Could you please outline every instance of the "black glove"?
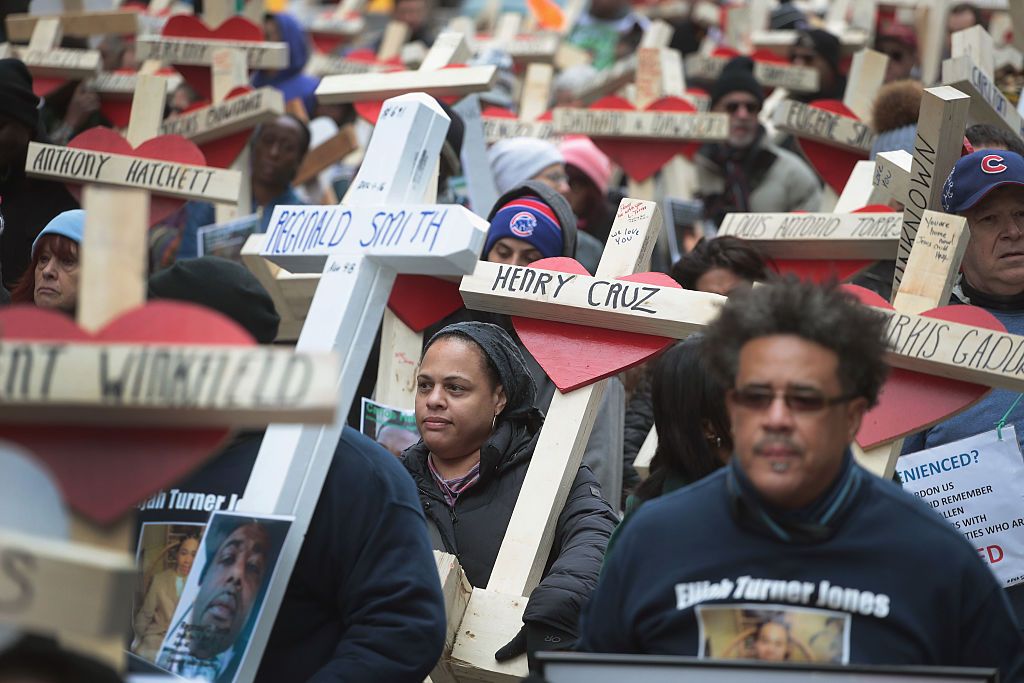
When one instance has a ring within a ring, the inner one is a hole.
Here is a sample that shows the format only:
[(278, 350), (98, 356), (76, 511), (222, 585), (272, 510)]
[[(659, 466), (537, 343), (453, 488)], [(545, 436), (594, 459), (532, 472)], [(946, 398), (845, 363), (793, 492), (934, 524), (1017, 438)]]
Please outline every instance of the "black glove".
[(504, 646), (495, 652), (495, 661), (504, 662), (527, 652), (527, 627), (524, 623), (524, 625), (512, 640)]
[(536, 658), (536, 653), (540, 651), (561, 650), (570, 650), (577, 639), (573, 634), (541, 622), (529, 622), (525, 624), (526, 636), (526, 649), (529, 667), (532, 672), (538, 669)]

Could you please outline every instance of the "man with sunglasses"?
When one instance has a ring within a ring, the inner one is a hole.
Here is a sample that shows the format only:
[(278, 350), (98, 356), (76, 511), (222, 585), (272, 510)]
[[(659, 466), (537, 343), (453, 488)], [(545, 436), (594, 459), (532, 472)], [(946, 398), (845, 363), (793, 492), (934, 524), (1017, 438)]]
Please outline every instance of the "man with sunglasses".
[(821, 660), (835, 663), (996, 667), (1004, 681), (1024, 681), (1024, 643), (999, 584), (964, 537), (929, 508), (891, 482), (872, 475), (855, 463), (849, 448), (866, 410), (876, 403), (885, 375), (885, 320), (837, 288), (787, 279), (731, 297), (706, 333), (706, 360), (728, 389), (727, 401), (735, 452), (727, 466), (697, 483), (645, 505), (636, 513), (605, 560), (599, 584), (583, 617), (579, 649), (595, 652), (686, 655), (706, 657), (750, 657), (736, 642), (736, 625), (769, 613), (808, 634), (812, 624), (838, 623), (842, 637), (838, 652)]
[(695, 158), (699, 197), (705, 202), (705, 218), (719, 225), (727, 212), (770, 212), (815, 211), (820, 208), (821, 187), (813, 171), (799, 156), (772, 143), (757, 118), (764, 100), (763, 88), (753, 75), (753, 61), (748, 57), (736, 57), (727, 63), (711, 91), (711, 111), (729, 114), (729, 132), (727, 141), (703, 145)]

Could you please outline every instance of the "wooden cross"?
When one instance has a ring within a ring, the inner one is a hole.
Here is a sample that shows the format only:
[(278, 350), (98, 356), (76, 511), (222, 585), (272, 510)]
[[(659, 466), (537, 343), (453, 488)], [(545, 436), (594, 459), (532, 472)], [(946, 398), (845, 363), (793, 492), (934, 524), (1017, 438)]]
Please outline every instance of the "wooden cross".
[(990, 124), (1008, 132), (1024, 144), (1024, 121), (1011, 102), (1007, 100), (996, 85), (994, 75), (994, 46), (992, 38), (984, 28), (978, 25), (953, 33), (951, 57), (942, 63), (942, 83), (955, 88), (971, 97), (968, 118), (969, 122)]
[(310, 33), (323, 34), (348, 40), (361, 34), (365, 28), (365, 21), (361, 14), (366, 3), (366, 0), (341, 0), (334, 10), (319, 15), (314, 18), (309, 27)]
[[(545, 457), (532, 459), (486, 588), (473, 588), (463, 614), (452, 610), (463, 602), (454, 591), (455, 605), (449, 605), (449, 631), (456, 634), (450, 660), (431, 673), (433, 681), (462, 680), (513, 681), (526, 674), (524, 657), (500, 664), (494, 660), (494, 653), (520, 630), (527, 597), (540, 580), (552, 546), (556, 522), (576, 476), (606, 383), (604, 379), (567, 393), (555, 392), (536, 449)], [(616, 283), (613, 279), (646, 269), (660, 229), (660, 211), (655, 203), (625, 198), (619, 206), (604, 255), (594, 277), (479, 262), (472, 275), (464, 276), (461, 288), (467, 307), (480, 310), (513, 311), (518, 315), (593, 325), (594, 319), (558, 305), (569, 289), (582, 296), (585, 308), (588, 289), (577, 284), (602, 282), (607, 289)], [(722, 296), (675, 290), (682, 299), (701, 302), (692, 311), (699, 327), (712, 317)], [(564, 319), (555, 309), (560, 308), (570, 316)], [(460, 585), (443, 577), (443, 585)], [(691, 324), (683, 336), (697, 328)]]
[[(86, 50), (63, 48), (59, 47), (63, 31), (61, 19), (57, 17), (37, 18), (33, 23), (30, 37), (27, 47), (13, 47), (13, 55), (23, 61), (33, 77), (74, 80), (85, 80), (98, 74), (101, 66), (101, 56), (97, 50)], [(129, 14), (133, 19), (136, 14)]]
[[(294, 353), (269, 347), (170, 343), (91, 343), (38, 340), (10, 340), (0, 346), (0, 365), (12, 374), (5, 383), (3, 421), (19, 423), (156, 426), (260, 426), (274, 420), (314, 423), (334, 419), (334, 384), (321, 376), (337, 370), (337, 359), (325, 354)], [(25, 169), (29, 176), (84, 183), (81, 201), (87, 213), (81, 252), (77, 323), (86, 330), (96, 332), (120, 315), (146, 303), (145, 263), (151, 193), (175, 197), (229, 200), (238, 195), (240, 178), (236, 172), (31, 142)], [(110, 546), (118, 553), (105, 553), (74, 545), (37, 544), (44, 570), (40, 579), (61, 581), (70, 570), (70, 564), (80, 558), (83, 584), (72, 584), (79, 592), (86, 588), (94, 593), (80, 598), (83, 606), (94, 610), (79, 623), (114, 612), (125, 618), (129, 604), (122, 580), (125, 565), (131, 566), (131, 515), (105, 527), (78, 515), (75, 536)], [(127, 142), (136, 147), (158, 134), (166, 86), (163, 78), (140, 75), (128, 130)], [(96, 620), (81, 645), (120, 666), (124, 620), (115, 625)], [(139, 389), (112, 390), (110, 373), (119, 368), (130, 373)], [(153, 391), (157, 385), (166, 387), (171, 365), (183, 390)], [(112, 600), (106, 610), (93, 606), (93, 599)], [(148, 357), (165, 357), (168, 363), (146, 363)]]
[(485, 139), (489, 145), (505, 138), (528, 137), (550, 140), (554, 137), (551, 121), (539, 121), (538, 118), (547, 110), (554, 70), (550, 64), (540, 63), (532, 63), (527, 66), (523, 82), (517, 119), (494, 116), (483, 117)]
[[(794, 92), (816, 92), (819, 87), (819, 75), (816, 69), (807, 66), (777, 63), (754, 60), (754, 76), (764, 87), (781, 88)], [(685, 64), (687, 76), (692, 79), (713, 82), (719, 77), (729, 58), (718, 56), (707, 56), (696, 53), (686, 57)]]
[(419, 92), (385, 101), (365, 158), (344, 206), (278, 206), (272, 216), (262, 253), (292, 269), (317, 269), (323, 271), (296, 348), (300, 351), (339, 349), (346, 355), (341, 371), (329, 377), (337, 388), (337, 419), (328, 427), (273, 425), (267, 430), (257, 460), (238, 510), (295, 516), (260, 618), (254, 629), (246, 656), (239, 668), (238, 681), (253, 680), (334, 453), (397, 272), (445, 276), (470, 272), (478, 259), (486, 234), (486, 222), (459, 206), (419, 205), (430, 184), (449, 121), (436, 102)]
[[(858, 117), (852, 118), (793, 100), (785, 100), (778, 105), (772, 114), (772, 122), (778, 130), (792, 134), (798, 138), (805, 138), (867, 157), (876, 137), (870, 126), (873, 98), (883, 83), (888, 57), (872, 50), (864, 49), (855, 55), (842, 103)], [(823, 208), (831, 208), (836, 202), (835, 191), (826, 183), (827, 194), (823, 199)]]
[[(957, 232), (964, 222), (960, 218), (927, 211), (921, 222), (928, 227), (928, 237), (915, 250), (907, 286), (897, 291), (897, 309), (876, 308), (887, 320), (888, 349), (885, 358), (892, 367), (1019, 392), (1024, 390), (1024, 378), (1019, 371), (1024, 363), (1024, 336), (921, 316), (921, 310), (945, 303), (965, 241)], [(712, 321), (724, 299), (718, 295), (647, 285), (641, 305), (623, 306), (621, 299), (593, 295), (608, 290), (611, 283), (599, 277), (576, 276), (561, 286), (538, 291), (535, 287), (545, 273), (548, 281), (560, 282), (555, 271), (538, 271), (527, 277), (525, 268), (481, 262), (472, 275), (463, 279), (461, 290), (468, 307), (500, 313), (679, 338), (700, 330)], [(864, 462), (880, 475), (892, 470), (888, 452)]]
[(377, 72), (388, 68), (385, 63), (399, 56), (403, 45), (406, 43), (410, 30), (409, 25), (399, 21), (391, 20), (386, 26), (376, 56), (376, 62), (352, 59), (344, 56), (316, 53), (312, 55), (308, 68), (311, 74), (321, 76), (344, 74), (357, 74)]
[[(584, 106), (588, 106), (602, 97), (616, 93), (632, 82), (636, 76), (637, 66), (637, 55), (634, 53), (619, 59), (609, 68), (600, 72), (587, 87), (576, 93), (576, 97)], [(662, 48), (667, 47), (671, 41), (674, 31), (670, 25), (660, 20), (654, 20), (641, 40), (639, 48)]]
[(8, 14), (5, 20), (7, 39), (17, 43), (28, 42), (31, 38), (37, 23), (48, 20), (56, 20), (64, 36), (83, 38), (106, 34), (135, 35), (138, 30), (138, 11), (129, 9), (117, 9), (106, 11), (66, 11), (60, 15), (16, 14)]
[(518, 64), (528, 64), (537, 62), (552, 63), (561, 44), (562, 36), (556, 31), (535, 31), (523, 32), (523, 16), (513, 13), (504, 13), (499, 17), (493, 34), (487, 38), (476, 37), (474, 41), (476, 53), (496, 48), (505, 52)]
[[(194, 66), (212, 66), (214, 58), (214, 52), (219, 49), (228, 48), (241, 50), (244, 54), (247, 69), (285, 69), (288, 65), (289, 54), (287, 43), (281, 42), (229, 40), (209, 38), (173, 37), (157, 35), (142, 35), (136, 39), (136, 56), (141, 59), (155, 59), (167, 63)], [(214, 21), (209, 11), (206, 16), (206, 21)]]
[(944, 183), (961, 153), (964, 130), (971, 101), (970, 97), (949, 86), (925, 89), (922, 99), (915, 140), (915, 145), (905, 204), (902, 236), (897, 254), (893, 287), (894, 292), (898, 291), (923, 212), (928, 209), (941, 210), (941, 196)]

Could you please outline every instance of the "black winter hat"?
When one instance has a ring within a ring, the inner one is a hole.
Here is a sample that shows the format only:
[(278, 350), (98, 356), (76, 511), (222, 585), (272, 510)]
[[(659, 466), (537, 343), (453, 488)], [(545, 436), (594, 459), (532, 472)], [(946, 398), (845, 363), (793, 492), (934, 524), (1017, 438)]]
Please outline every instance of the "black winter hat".
[(450, 175), (461, 175), (461, 161), (460, 157), (465, 133), (465, 125), (461, 116), (447, 104), (439, 101), (438, 103), (451, 120), (442, 149), (441, 156), (443, 163), (447, 164)]
[(826, 30), (816, 29), (806, 29), (798, 31), (796, 45), (802, 47), (813, 50), (823, 58), (830, 66), (835, 74), (839, 75), (840, 41), (836, 36)]
[(764, 90), (753, 74), (754, 64), (752, 58), (745, 56), (737, 56), (730, 60), (725, 66), (711, 89), (711, 104), (712, 108), (723, 97), (733, 92), (741, 91), (750, 93), (757, 98), (759, 102), (764, 102)]
[(12, 58), (0, 59), (0, 116), (5, 116), (27, 126), (34, 136), (37, 131), (39, 124), (39, 98), (34, 94), (32, 78), (25, 65), (22, 61)]
[(215, 310), (232, 319), (251, 334), (259, 343), (266, 344), (272, 342), (277, 335), (280, 318), (268, 293), (255, 277), (242, 265), (219, 257), (206, 256), (198, 258), (179, 260), (171, 267), (149, 277), (149, 299), (170, 299), (195, 303)]

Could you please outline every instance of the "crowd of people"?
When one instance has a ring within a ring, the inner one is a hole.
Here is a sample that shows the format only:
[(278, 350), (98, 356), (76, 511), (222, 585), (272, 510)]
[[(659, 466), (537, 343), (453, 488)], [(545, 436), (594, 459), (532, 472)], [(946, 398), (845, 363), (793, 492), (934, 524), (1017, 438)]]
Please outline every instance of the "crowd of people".
[[(818, 211), (826, 188), (794, 137), (772, 130), (761, 117), (770, 91), (756, 78), (753, 59), (738, 55), (706, 86), (711, 111), (729, 116), (727, 139), (702, 144), (692, 158), (699, 215), (668, 228), (684, 249), (676, 262), (661, 248), (653, 262), (686, 289), (723, 295), (721, 314), (705, 332), (678, 342), (652, 361), (610, 379), (565, 504), (558, 513), (551, 553), (518, 627), (493, 655), (498, 662), (525, 655), (532, 672), (542, 650), (735, 658), (771, 661), (996, 668), (1004, 681), (1024, 681), (1024, 587), (1001, 585), (962, 533), (916, 498), (858, 465), (850, 445), (886, 380), (884, 321), (833, 283), (815, 284), (784, 276), (747, 241), (715, 233), (727, 213)], [(392, 454), (349, 417), (279, 611), (269, 617), (253, 607), (266, 579), (271, 532), (252, 519), (214, 538), (203, 538), (208, 511), (145, 503), (138, 512), (140, 572), (129, 641), (134, 663), (225, 682), (246, 652), (234, 642), (259, 618), (274, 618), (258, 681), (422, 681), (438, 665), (448, 628), (432, 550), (455, 555), (471, 586), (486, 589), (531, 462), (548, 454), (536, 450), (556, 385), (519, 338), (509, 316), (460, 308), (427, 330), (415, 380), (415, 444)], [(86, 220), (78, 202), (63, 184), (25, 175), (29, 142), (64, 144), (92, 126), (110, 124), (89, 84), (69, 82), (39, 97), (26, 64), (0, 58), (0, 305), (31, 305), (75, 317)], [(589, 137), (569, 136), (557, 141), (509, 137), (488, 147), (487, 162), (499, 197), (493, 205), (470, 207), (490, 224), (480, 260), (523, 267), (548, 257), (574, 257), (592, 274), (601, 258), (627, 181), (611, 159)], [(994, 125), (972, 125), (942, 195), (942, 211), (966, 217), (971, 233), (949, 304), (983, 307), (1015, 334), (1024, 334), (1024, 141)], [(289, 67), (254, 72), (252, 85), (278, 88), (295, 107), (252, 131), (248, 175), (258, 232), (265, 231), (275, 206), (323, 201), (323, 184), (293, 182), (323, 120), (333, 130), (356, 121), (353, 107), (318, 104), (308, 66), (313, 47), (301, 20), (285, 11), (265, 16), (265, 36), (288, 44)], [(204, 253), (199, 228), (217, 223), (214, 205), (192, 200), (148, 231), (148, 297), (207, 305), (236, 322), (260, 344), (278, 343), (280, 316), (269, 293), (241, 263)], [(889, 57), (884, 85), (873, 102), (874, 155), (895, 150), (913, 151), (922, 91), (918, 36), (894, 11), (882, 8), (872, 46)], [(564, 40), (590, 55), (590, 64), (567, 68), (555, 78), (550, 104), (579, 105), (578, 91), (637, 47), (651, 20), (628, 0), (593, 0)], [(842, 98), (850, 67), (839, 37), (796, 3), (781, 2), (771, 10), (771, 28), (796, 32), (787, 60), (818, 71), (818, 91), (793, 95), (803, 102)], [(111, 672), (33, 635), (0, 652), (0, 681), (117, 681)], [(904, 454), (989, 431), (1000, 419), (1024, 438), (1024, 411), (1016, 393), (997, 388), (970, 408), (905, 439)], [(232, 501), (243, 495), (264, 431), (242, 431), (176, 489)], [(440, 163), (439, 201), (466, 201), (462, 153), (467, 123), (445, 103), (451, 121)], [(394, 0), (390, 17), (409, 24), (408, 40), (431, 44), (445, 9), (424, 0)], [(719, 28), (693, 12), (675, 17), (673, 45), (685, 56), (724, 36)], [(479, 56), (504, 73), (483, 100), (509, 107), (516, 74), (511, 58), (492, 51)], [(101, 42), (105, 70), (136, 68), (132, 40), (111, 36)], [(890, 299), (894, 261), (880, 261), (853, 281)], [(184, 81), (168, 94), (164, 116), (175, 118), (201, 97)], [(964, 3), (949, 9), (948, 32), (986, 22), (988, 14)], [(199, 598), (185, 617), (174, 618), (193, 564), (202, 562)], [(659, 442), (644, 479), (633, 464), (653, 427)], [(326, 171), (344, 186), (358, 167), (346, 158)], [(376, 367), (367, 367), (358, 393), (371, 399)], [(357, 41), (375, 50), (381, 35), (370, 32)]]

